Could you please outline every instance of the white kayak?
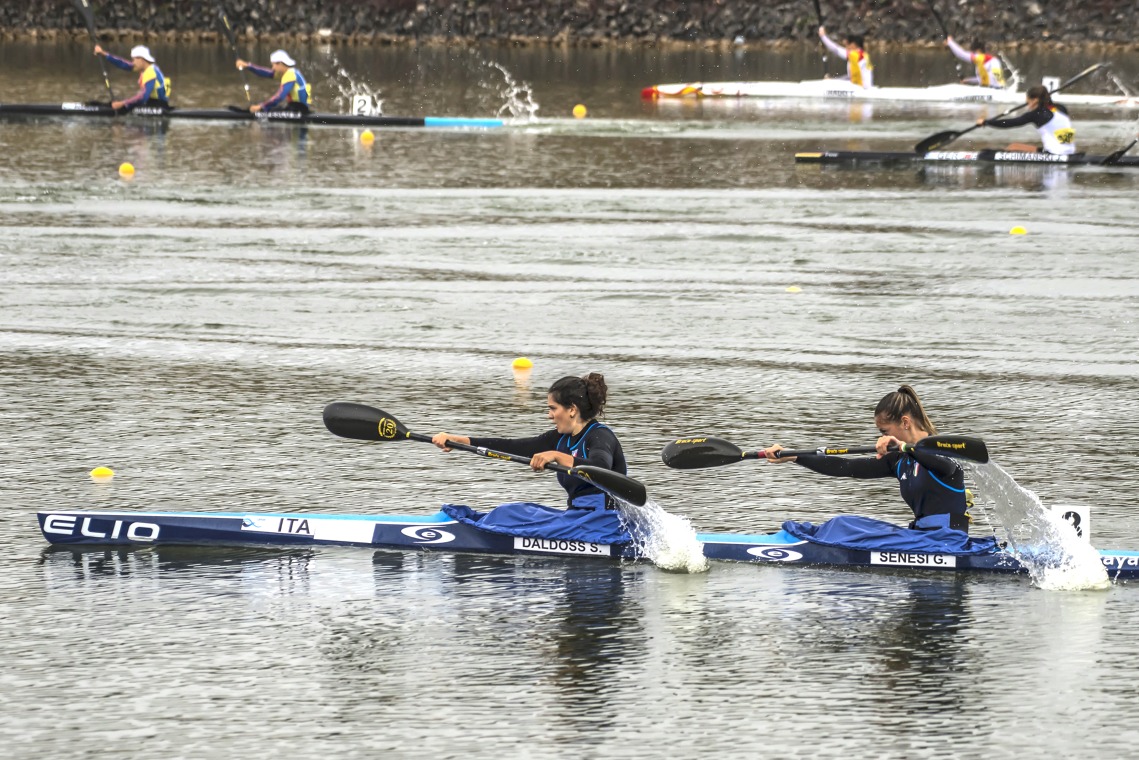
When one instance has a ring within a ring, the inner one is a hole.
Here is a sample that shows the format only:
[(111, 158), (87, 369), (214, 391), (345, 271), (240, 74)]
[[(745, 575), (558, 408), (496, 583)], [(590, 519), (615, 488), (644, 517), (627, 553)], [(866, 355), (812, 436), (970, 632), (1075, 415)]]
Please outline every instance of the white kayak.
[[(925, 87), (875, 87), (866, 89), (839, 78), (797, 81), (705, 82), (663, 84), (642, 89), (642, 99), (722, 98), (782, 98), (827, 99), (851, 101), (910, 102), (949, 104), (975, 104), (979, 103), (1018, 104), (1025, 102), (1025, 93), (1013, 90), (980, 87), (956, 83)], [(1139, 98), (1122, 95), (1098, 95), (1070, 94), (1066, 92), (1056, 98), (1066, 104), (1097, 106), (1139, 108)]]

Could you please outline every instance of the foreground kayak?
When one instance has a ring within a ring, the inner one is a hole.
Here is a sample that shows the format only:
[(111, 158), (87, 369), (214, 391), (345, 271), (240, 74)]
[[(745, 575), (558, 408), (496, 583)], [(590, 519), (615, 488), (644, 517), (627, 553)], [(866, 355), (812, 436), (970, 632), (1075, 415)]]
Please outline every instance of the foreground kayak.
[[(823, 79), (799, 81), (707, 82), (663, 84), (643, 88), (641, 95), (645, 99), (748, 98), (796, 98), (800, 99), (881, 102), (907, 102), (967, 106), (983, 103), (1004, 104), (1021, 104), (1025, 102), (1025, 93), (1012, 90), (979, 87), (961, 84), (949, 84), (926, 87), (877, 87), (866, 89), (844, 80)], [(1116, 95), (1078, 95), (1065, 92), (1058, 100), (1066, 104), (1112, 107), (1139, 108), (1139, 98)]]
[[(923, 154), (911, 152), (835, 151), (802, 152), (795, 154), (795, 163), (836, 165), (877, 164), (889, 165), (912, 164), (1002, 164), (1068, 166), (1091, 166), (1103, 164), (1107, 156), (1078, 153), (1070, 155), (1056, 155), (1045, 153), (1033, 153), (991, 149), (983, 149), (975, 151), (933, 151)], [(1110, 165), (1122, 168), (1139, 168), (1139, 157), (1124, 156)]]
[(394, 117), (312, 112), (307, 114), (289, 111), (276, 111), (253, 113), (239, 109), (169, 109), (138, 107), (125, 114), (117, 112), (106, 104), (64, 103), (60, 104), (0, 104), (0, 116), (50, 116), (76, 118), (122, 118), (128, 120), (160, 121), (181, 120), (280, 123), (308, 125), (387, 127), (488, 128), (502, 127), (504, 123), (501, 119), (446, 117)]
[[(454, 519), (443, 512), (424, 516), (370, 515), (59, 511), (37, 513), (40, 528), (48, 542), (61, 545), (212, 545), (216, 546), (265, 545), (307, 546), (322, 545), (347, 545), (380, 548), (545, 556), (580, 556), (611, 559), (637, 559), (635, 544), (602, 544), (575, 540), (535, 538), (488, 533)], [(921, 552), (856, 550), (822, 545), (798, 539), (782, 531), (771, 534), (749, 535), (725, 534), (698, 534), (706, 557), (711, 560), (806, 566), (873, 567), (1023, 573), (1028, 571), (1013, 555), (1003, 551), (967, 556)], [(1100, 550), (1101, 559), (1112, 580), (1139, 578), (1139, 551)]]

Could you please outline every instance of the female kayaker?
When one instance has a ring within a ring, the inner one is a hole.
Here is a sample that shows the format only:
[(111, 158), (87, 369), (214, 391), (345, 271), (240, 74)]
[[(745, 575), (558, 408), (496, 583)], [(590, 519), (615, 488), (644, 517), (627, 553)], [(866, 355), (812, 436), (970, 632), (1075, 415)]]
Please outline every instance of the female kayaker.
[(1063, 105), (1053, 103), (1048, 88), (1039, 85), (1029, 88), (1026, 93), (1027, 112), (1018, 117), (999, 119), (977, 119), (977, 125), (1006, 129), (1031, 124), (1037, 128), (1042, 140), (1042, 147), (1023, 143), (1013, 143), (1008, 146), (1008, 151), (1029, 152), (1042, 152), (1057, 155), (1070, 155), (1076, 153), (1075, 132), (1067, 110)]
[(920, 440), (936, 433), (936, 428), (927, 415), (915, 391), (909, 385), (902, 385), (898, 390), (884, 396), (875, 409), (875, 423), (881, 434), (876, 443), (877, 457), (856, 459), (818, 455), (778, 458), (781, 445), (774, 445), (764, 450), (768, 462), (779, 463), (791, 461), (822, 474), (863, 479), (894, 477), (899, 480), (901, 495), (915, 515), (909, 527), (926, 530), (949, 528), (967, 532), (969, 523), (963, 469), (955, 460), (912, 447)]
[(873, 87), (873, 68), (868, 53), (864, 50), (865, 41), (864, 36), (859, 34), (848, 34), (845, 39), (845, 46), (839, 46), (826, 35), (825, 28), (820, 26), (818, 30), (819, 37), (827, 48), (836, 55), (847, 61), (848, 73), (843, 79), (847, 79), (855, 85), (868, 89)]
[[(597, 421), (606, 403), (608, 390), (602, 373), (591, 373), (583, 377), (567, 376), (557, 381), (549, 388), (547, 400), (548, 415), (555, 428), (534, 437), (517, 439), (461, 436), (440, 431), (431, 441), (446, 452), (452, 450), (446, 445), (450, 441), (531, 458), (530, 466), (536, 471), (544, 469), (548, 463), (553, 462), (569, 467), (588, 465), (627, 474), (626, 460), (619, 441), (611, 429)], [(567, 503), (570, 508), (585, 509), (616, 509), (616, 502), (587, 481), (559, 472), (558, 481), (568, 493)]]

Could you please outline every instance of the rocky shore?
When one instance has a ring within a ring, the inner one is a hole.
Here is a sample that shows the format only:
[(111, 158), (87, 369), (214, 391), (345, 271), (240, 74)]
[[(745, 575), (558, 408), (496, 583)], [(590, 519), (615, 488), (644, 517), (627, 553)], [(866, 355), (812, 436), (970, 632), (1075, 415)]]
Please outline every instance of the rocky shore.
[[(725, 45), (813, 40), (818, 22), (811, 0), (757, 2), (753, 0), (445, 0), (228, 0), (223, 5), (243, 41), (323, 41), (333, 44), (392, 44), (498, 42), (509, 44), (551, 44), (597, 46), (615, 44), (684, 44)], [(951, 32), (964, 41), (979, 35), (1006, 48), (1016, 44), (1105, 45), (1139, 48), (1139, 2), (1129, 0), (972, 0), (966, 5), (942, 0), (937, 5)], [(92, 2), (100, 35), (107, 39), (121, 37), (210, 42), (221, 36), (216, 3), (209, 0), (116, 0), (112, 2)], [(942, 34), (925, 0), (821, 0), (825, 23), (832, 31), (855, 30), (865, 32), (874, 43), (935, 43)], [(0, 6), (0, 35), (5, 38), (66, 39), (86, 36), (84, 21), (70, 0), (28, 0)]]

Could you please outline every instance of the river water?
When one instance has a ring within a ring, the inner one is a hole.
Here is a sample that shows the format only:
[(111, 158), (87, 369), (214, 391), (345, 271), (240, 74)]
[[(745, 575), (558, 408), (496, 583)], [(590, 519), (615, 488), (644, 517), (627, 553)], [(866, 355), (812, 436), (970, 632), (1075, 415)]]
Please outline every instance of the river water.
[[(47, 551), (33, 512), (52, 508), (425, 514), (447, 500), (484, 508), (506, 500), (561, 501), (552, 476), (416, 443), (366, 445), (329, 436), (319, 418), (326, 402), (349, 399), (383, 407), (415, 430), (521, 435), (544, 430), (544, 388), (563, 374), (603, 371), (612, 389), (608, 420), (656, 502), (704, 531), (755, 532), (851, 512), (902, 522), (909, 512), (889, 482), (845, 482), (753, 463), (693, 472), (666, 471), (658, 452), (675, 435), (714, 434), (748, 447), (872, 442), (874, 403), (901, 383), (915, 385), (940, 429), (985, 438), (996, 461), (1046, 503), (1090, 506), (1096, 546), (1139, 549), (1134, 451), (1139, 450), (1138, 173), (1097, 168), (952, 167), (822, 171), (792, 164), (792, 152), (823, 147), (904, 150), (931, 132), (968, 126), (985, 109), (755, 103), (642, 104), (639, 88), (666, 80), (813, 77), (820, 66), (815, 49), (775, 52), (427, 48), (297, 52), (322, 98), (338, 90), (380, 92), (387, 115), (512, 116), (509, 127), (492, 131), (381, 130), (367, 149), (353, 129), (178, 123), (159, 129), (123, 122), (8, 121), (0, 124), (0, 415), (6, 439), (0, 515), (0, 725), (8, 757), (466, 757), (735, 756), (934, 758), (1121, 756), (1134, 754), (1139, 605), (1135, 584), (1081, 592), (1044, 591), (1019, 578), (718, 565), (702, 575), (667, 573), (649, 564), (601, 565), (579, 560), (433, 555), (358, 549)], [(6, 103), (98, 98), (98, 70), (80, 47), (3, 45), (0, 90)], [(244, 98), (222, 48), (155, 46), (182, 105), (217, 106)], [(953, 63), (932, 51), (878, 56), (880, 84), (919, 84), (953, 77)], [(1089, 152), (1109, 152), (1133, 138), (1136, 112), (1076, 111), (1080, 140)], [(1071, 76), (1095, 56), (1020, 56), (1026, 76)], [(1123, 81), (1139, 80), (1139, 56), (1114, 61)], [(534, 359), (529, 378), (510, 372), (514, 356)], [(86, 476), (98, 464), (117, 470), (110, 484)], [(138, 168), (130, 183), (116, 176), (124, 160)], [(132, 88), (128, 74), (111, 73), (120, 93)], [(1084, 90), (1111, 92), (1106, 78)]]

